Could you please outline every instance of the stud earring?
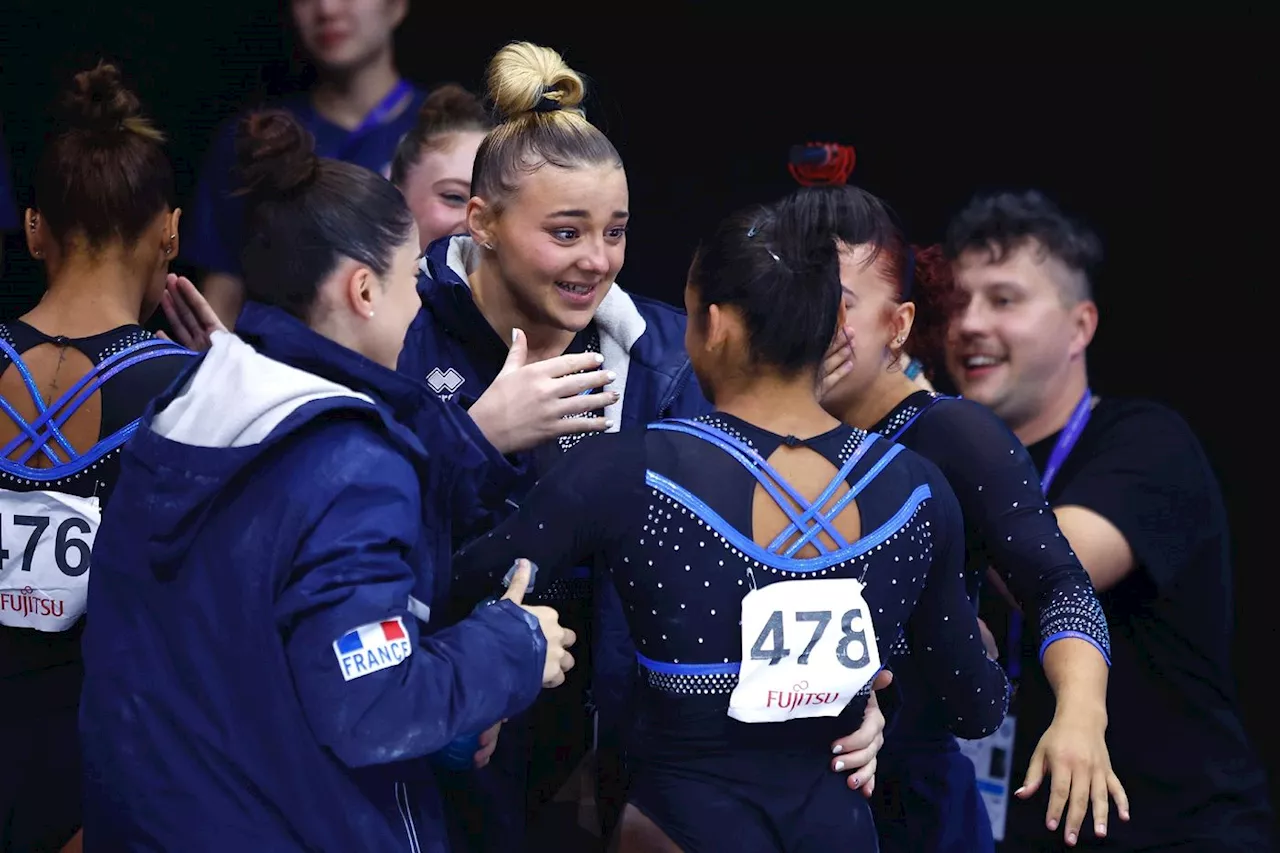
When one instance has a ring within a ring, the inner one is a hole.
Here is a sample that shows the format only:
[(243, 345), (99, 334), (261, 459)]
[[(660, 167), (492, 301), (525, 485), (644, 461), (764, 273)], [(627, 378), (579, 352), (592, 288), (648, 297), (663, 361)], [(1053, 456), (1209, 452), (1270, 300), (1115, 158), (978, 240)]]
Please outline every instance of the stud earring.
[(368, 318), (372, 319), (374, 316), (374, 312), (369, 310), (368, 314)]
[(485, 241), (487, 242), (482, 243), (482, 247), (489, 251), (493, 251), (494, 249), (493, 245), (489, 242)]

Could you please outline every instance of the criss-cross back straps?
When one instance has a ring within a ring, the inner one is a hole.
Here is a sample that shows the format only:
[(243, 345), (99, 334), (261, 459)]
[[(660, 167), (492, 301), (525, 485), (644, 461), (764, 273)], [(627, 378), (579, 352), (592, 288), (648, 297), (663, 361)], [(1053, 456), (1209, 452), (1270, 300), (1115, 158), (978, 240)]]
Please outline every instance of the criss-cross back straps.
[[(768, 545), (766, 551), (792, 556), (810, 541), (822, 555), (831, 552), (817, 535), (824, 530), (841, 550), (849, 544), (831, 522), (848, 503), (845, 499), (828, 513), (822, 512), (824, 507), (877, 438), (874, 434), (865, 439), (835, 475), (819, 497), (812, 503), (790, 485), (757, 451), (735, 437), (712, 425), (693, 420), (673, 419), (650, 424), (648, 428), (689, 434), (721, 448), (751, 473), (790, 520), (790, 524)], [(781, 550), (788, 540), (799, 533), (801, 538), (785, 550)], [(801, 508), (797, 513), (791, 502)]]
[(45, 406), (33, 376), (19, 353), (6, 341), (0, 338), (0, 352), (7, 356), (18, 371), (39, 414), (33, 421), (27, 422), (9, 402), (0, 397), (0, 407), (17, 425), (20, 433), (0, 449), (0, 458), (6, 459), (26, 440), (31, 446), (14, 462), (25, 465), (36, 453), (43, 453), (55, 465), (65, 464), (54, 448), (48, 447), (51, 440), (57, 442), (68, 455), (68, 462), (80, 457), (59, 429), (103, 384), (123, 370), (154, 357), (190, 352), (177, 344), (160, 338), (153, 338), (138, 343), (103, 359), (53, 402)]

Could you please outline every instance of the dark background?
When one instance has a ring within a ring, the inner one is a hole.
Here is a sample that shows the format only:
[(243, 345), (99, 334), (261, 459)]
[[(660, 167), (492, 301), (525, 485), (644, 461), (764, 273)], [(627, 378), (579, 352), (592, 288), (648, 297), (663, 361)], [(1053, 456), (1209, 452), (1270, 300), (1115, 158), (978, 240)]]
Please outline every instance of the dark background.
[[(810, 4), (772, 4), (766, 13), (724, 12), (699, 4), (599, 6), (538, 4), (511, 15), (412, 0), (410, 16), (398, 34), (399, 68), (420, 85), (452, 80), (477, 88), (488, 56), (509, 39), (529, 39), (553, 46), (591, 80), (591, 117), (608, 132), (627, 162), (633, 215), (627, 264), (619, 280), (629, 289), (679, 303), (686, 264), (699, 235), (733, 206), (779, 195), (794, 186), (783, 164), (791, 143), (837, 140), (857, 147), (854, 181), (892, 202), (917, 244), (938, 240), (949, 216), (977, 189), (1036, 186), (1099, 229), (1109, 256), (1096, 285), (1102, 323), (1089, 357), (1096, 391), (1156, 398), (1181, 411), (1201, 437), (1224, 486), (1236, 540), (1238, 673), (1248, 725), (1270, 768), (1280, 764), (1263, 697), (1276, 646), (1268, 596), (1274, 549), (1264, 532), (1272, 514), (1270, 402), (1255, 387), (1269, 368), (1274, 255), (1258, 223), (1271, 207), (1258, 137), (1267, 107), (1261, 84), (1264, 45), (1258, 20), (1161, 19), (1159, 24), (1055, 21), (1047, 18), (856, 16)], [(137, 0), (125, 4), (9, 1), (0, 15), (0, 103), (22, 203), (44, 131), (45, 108), (73, 74), (103, 58), (116, 60), (170, 140), (181, 196), (186, 200), (214, 125), (243, 105), (288, 91), (306, 78), (277, 0), (179, 4)], [(0, 291), (0, 315), (17, 317), (40, 297), (40, 276), (16, 235), (9, 236)]]

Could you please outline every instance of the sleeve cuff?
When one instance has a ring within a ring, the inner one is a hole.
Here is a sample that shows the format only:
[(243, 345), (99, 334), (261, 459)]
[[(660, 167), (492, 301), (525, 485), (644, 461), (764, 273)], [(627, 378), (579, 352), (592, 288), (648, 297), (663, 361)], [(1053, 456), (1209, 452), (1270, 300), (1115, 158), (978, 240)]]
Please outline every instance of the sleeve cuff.
[(1110, 656), (1100, 643), (1093, 637), (1082, 632), (1072, 631), (1060, 631), (1049, 636), (1042, 641), (1037, 658), (1042, 663), (1045, 654), (1050, 645), (1059, 640), (1071, 638), (1083, 640), (1093, 646), (1100, 653), (1108, 667), (1112, 666)]

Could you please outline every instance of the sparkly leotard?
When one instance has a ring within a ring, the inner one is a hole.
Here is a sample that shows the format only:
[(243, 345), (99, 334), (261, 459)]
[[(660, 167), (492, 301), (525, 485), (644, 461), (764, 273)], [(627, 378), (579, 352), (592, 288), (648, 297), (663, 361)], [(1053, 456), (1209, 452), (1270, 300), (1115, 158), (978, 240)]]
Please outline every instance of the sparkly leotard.
[[(1041, 656), (1051, 643), (1069, 637), (1089, 641), (1109, 660), (1110, 642), (1106, 619), (1088, 577), (1060, 530), (1043, 496), (1036, 469), (1021, 443), (989, 409), (968, 401), (921, 390), (907, 397), (872, 428), (935, 463), (953, 488), (963, 515), (973, 597), (988, 567), (994, 567), (1038, 627)], [(992, 832), (971, 762), (960, 753), (947, 726), (947, 713), (916, 671), (910, 648), (901, 643), (894, 651), (895, 688), (888, 693), (902, 700), (881, 702), (891, 722), (879, 760), (874, 806), (883, 853), (979, 853), (993, 849)]]
[[(831, 742), (859, 726), (869, 690), (865, 688), (837, 715), (773, 723), (743, 723), (727, 715), (742, 659), (741, 607), (747, 593), (782, 581), (859, 578), (877, 645), (884, 650), (904, 635), (957, 733), (977, 738), (998, 728), (1007, 708), (1008, 690), (1003, 671), (985, 656), (966, 587), (961, 516), (949, 486), (932, 464), (876, 435), (842, 426), (803, 443), (839, 470), (826, 497), (812, 502), (822, 508), (843, 486), (857, 503), (863, 535), (855, 541), (823, 545), (811, 526), (832, 530), (823, 513), (792, 513), (800, 540), (781, 535), (767, 548), (751, 539), (752, 506), (768, 457), (789, 440), (719, 412), (693, 421), (660, 422), (644, 432), (609, 435), (579, 445), (535, 487), (515, 516), (458, 554), (455, 569), (467, 585), (491, 589), (516, 557), (529, 557), (552, 577), (593, 553), (605, 553), (608, 579), (617, 590), (635, 643), (642, 682), (631, 749), (635, 772), (629, 799), (685, 850), (821, 851), (839, 840), (844, 847), (875, 844), (867, 801), (828, 768)], [(819, 556), (797, 556), (805, 540), (818, 548)]]

